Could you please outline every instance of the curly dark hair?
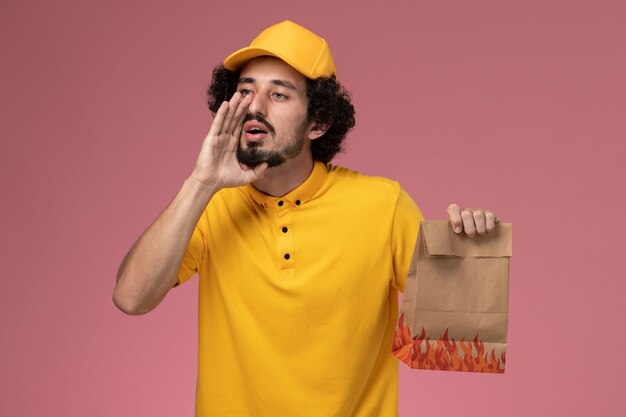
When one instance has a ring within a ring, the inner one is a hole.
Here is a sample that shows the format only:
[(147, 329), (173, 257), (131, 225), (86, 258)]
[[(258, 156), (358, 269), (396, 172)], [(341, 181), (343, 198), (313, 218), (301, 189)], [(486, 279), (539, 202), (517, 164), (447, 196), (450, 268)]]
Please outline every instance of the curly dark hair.
[[(323, 124), (330, 124), (329, 129), (319, 138), (312, 142), (312, 155), (314, 160), (329, 163), (337, 153), (343, 151), (343, 142), (348, 131), (355, 126), (355, 112), (350, 95), (337, 80), (335, 76), (321, 77), (313, 80), (306, 77), (308, 108), (308, 118)], [(216, 113), (223, 101), (229, 100), (236, 91), (240, 72), (227, 70), (221, 63), (213, 71), (212, 81), (207, 91), (207, 104), (212, 113)]]

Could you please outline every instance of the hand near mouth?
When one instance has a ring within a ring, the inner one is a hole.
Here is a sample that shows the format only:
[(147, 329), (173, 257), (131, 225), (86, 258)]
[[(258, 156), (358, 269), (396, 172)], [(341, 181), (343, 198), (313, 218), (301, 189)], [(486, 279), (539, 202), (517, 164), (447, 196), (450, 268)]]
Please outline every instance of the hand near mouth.
[(253, 168), (241, 165), (237, 159), (236, 154), (240, 136), (244, 125), (244, 120), (252, 99), (250, 95), (243, 96), (237, 91), (228, 102), (223, 102), (217, 112), (207, 135), (203, 142), (194, 170), (191, 177), (202, 185), (208, 187), (213, 193), (222, 188), (242, 186), (262, 178), (267, 167), (265, 162)]

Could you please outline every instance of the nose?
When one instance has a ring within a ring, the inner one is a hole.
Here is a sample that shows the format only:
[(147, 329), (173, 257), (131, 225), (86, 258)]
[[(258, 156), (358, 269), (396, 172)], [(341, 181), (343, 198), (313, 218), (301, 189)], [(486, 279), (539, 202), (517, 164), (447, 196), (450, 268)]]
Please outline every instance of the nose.
[(249, 112), (252, 114), (259, 114), (266, 117), (266, 101), (264, 95), (261, 93), (257, 92), (253, 94), (252, 100), (249, 107)]

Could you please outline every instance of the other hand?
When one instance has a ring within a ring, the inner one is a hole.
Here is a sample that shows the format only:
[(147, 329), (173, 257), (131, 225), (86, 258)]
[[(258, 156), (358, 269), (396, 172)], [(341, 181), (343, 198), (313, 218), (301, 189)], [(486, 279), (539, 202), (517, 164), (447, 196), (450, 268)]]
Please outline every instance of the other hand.
[(455, 233), (459, 234), (463, 232), (470, 238), (472, 238), (477, 235), (483, 235), (493, 230), (496, 224), (500, 222), (500, 220), (493, 211), (488, 210), (465, 208), (462, 211), (456, 203), (452, 203), (448, 207), (447, 211), (452, 228)]

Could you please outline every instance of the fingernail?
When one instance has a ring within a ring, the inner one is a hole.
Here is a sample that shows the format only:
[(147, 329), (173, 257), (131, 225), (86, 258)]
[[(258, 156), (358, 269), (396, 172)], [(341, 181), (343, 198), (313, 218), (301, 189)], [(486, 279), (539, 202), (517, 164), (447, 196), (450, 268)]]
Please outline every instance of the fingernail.
[(454, 232), (456, 233), (460, 233), (461, 231), (461, 227), (458, 226), (454, 228)]

